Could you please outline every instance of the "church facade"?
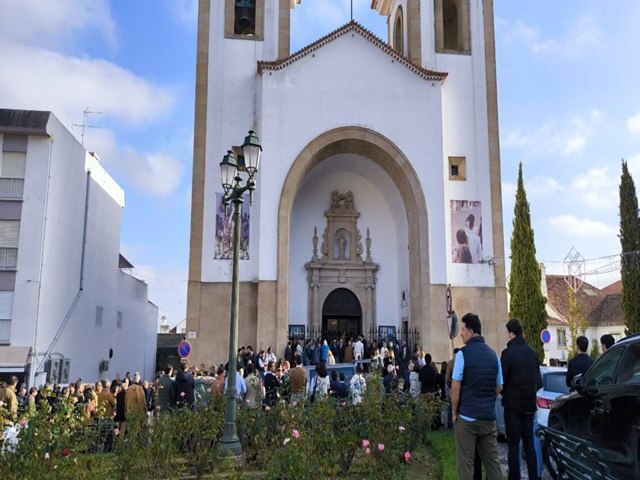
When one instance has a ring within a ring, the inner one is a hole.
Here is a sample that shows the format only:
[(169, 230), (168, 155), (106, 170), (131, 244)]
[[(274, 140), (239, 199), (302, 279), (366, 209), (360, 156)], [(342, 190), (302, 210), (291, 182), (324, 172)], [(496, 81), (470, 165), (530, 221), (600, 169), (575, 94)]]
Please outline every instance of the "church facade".
[(375, 334), (400, 340), (406, 331), (419, 331), (421, 347), (440, 362), (451, 357), (447, 315), (447, 288), (451, 291), (452, 307), (460, 316), (470, 310), (481, 315), (484, 336), (495, 349), (504, 346), (503, 325), (507, 320), (492, 0), (374, 0), (371, 6), (388, 19), (388, 40), (382, 40), (353, 20), (297, 52), (289, 54), (291, 9), (306, 7), (300, 0), (200, 0), (187, 328), (192, 362), (209, 364), (227, 361), (231, 291), (231, 215), (223, 205), (218, 164), (227, 150), (240, 143), (248, 130), (256, 130), (264, 150), (252, 204), (245, 202), (241, 229), (239, 343), (265, 349), (270, 346), (281, 356), (289, 336)]

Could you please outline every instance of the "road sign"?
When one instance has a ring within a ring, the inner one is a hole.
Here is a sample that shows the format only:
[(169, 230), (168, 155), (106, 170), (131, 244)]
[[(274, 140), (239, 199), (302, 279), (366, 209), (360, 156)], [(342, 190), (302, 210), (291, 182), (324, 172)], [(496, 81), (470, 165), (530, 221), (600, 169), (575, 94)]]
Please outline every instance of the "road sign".
[(548, 344), (551, 340), (551, 334), (548, 329), (543, 329), (540, 334), (540, 337), (543, 343)]
[(189, 342), (185, 340), (182, 340), (178, 346), (178, 353), (181, 358), (185, 358), (189, 356), (191, 350), (191, 346)]

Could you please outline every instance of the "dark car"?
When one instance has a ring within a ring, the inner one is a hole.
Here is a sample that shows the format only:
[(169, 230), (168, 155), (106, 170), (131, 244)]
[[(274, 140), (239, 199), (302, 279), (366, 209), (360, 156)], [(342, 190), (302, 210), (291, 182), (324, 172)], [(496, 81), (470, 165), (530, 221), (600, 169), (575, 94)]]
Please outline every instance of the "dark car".
[(640, 478), (640, 333), (626, 338), (613, 345), (610, 349), (596, 360), (585, 374), (574, 379), (574, 391), (560, 397), (552, 404), (548, 422), (549, 427), (572, 435), (582, 440), (590, 447), (597, 449), (602, 455), (602, 459), (616, 478)]

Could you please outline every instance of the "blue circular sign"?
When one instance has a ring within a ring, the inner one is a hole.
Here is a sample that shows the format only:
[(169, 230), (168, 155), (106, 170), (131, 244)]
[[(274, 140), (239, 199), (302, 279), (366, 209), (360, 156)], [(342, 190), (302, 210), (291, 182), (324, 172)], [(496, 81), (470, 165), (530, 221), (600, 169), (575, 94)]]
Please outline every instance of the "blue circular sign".
[(541, 332), (540, 337), (543, 343), (548, 344), (551, 340), (551, 334), (548, 329), (543, 329)]
[(185, 340), (184, 340), (182, 341), (181, 341), (178, 347), (178, 353), (181, 358), (185, 358), (189, 356), (191, 350), (191, 346), (189, 342)]

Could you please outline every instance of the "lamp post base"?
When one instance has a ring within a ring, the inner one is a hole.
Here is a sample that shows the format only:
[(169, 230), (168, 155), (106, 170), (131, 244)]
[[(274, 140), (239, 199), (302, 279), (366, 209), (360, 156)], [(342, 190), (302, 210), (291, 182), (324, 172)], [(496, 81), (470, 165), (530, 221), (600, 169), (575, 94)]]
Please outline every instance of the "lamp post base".
[(238, 441), (234, 444), (229, 444), (221, 442), (219, 449), (219, 456), (226, 461), (231, 462), (232, 466), (239, 467), (244, 466), (246, 459), (244, 452), (243, 452), (241, 444)]

